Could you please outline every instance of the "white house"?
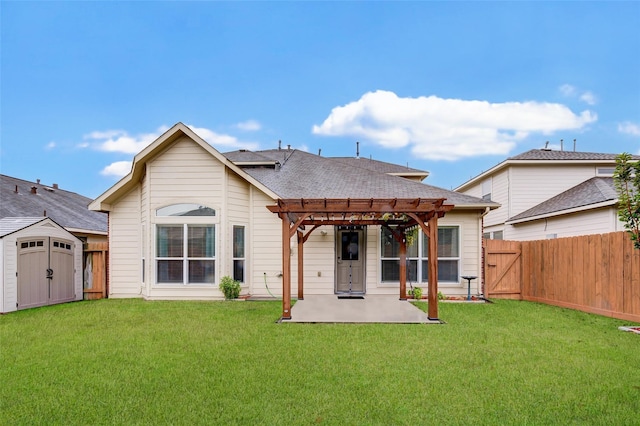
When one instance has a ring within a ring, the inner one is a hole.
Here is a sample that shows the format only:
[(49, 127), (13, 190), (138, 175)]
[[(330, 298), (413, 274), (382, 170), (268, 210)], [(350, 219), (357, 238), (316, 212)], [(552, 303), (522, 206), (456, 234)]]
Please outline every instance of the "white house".
[[(109, 219), (109, 296), (154, 299), (218, 299), (222, 297), (218, 284), (221, 277), (231, 276), (242, 283), (243, 294), (286, 297), (286, 280), (293, 275), (292, 286), (300, 295), (303, 281), (305, 294), (398, 294), (402, 279), (401, 244), (393, 231), (413, 223), (406, 248), (407, 282), (409, 286), (427, 286), (429, 242), (421, 229), (432, 229), (422, 219), (437, 220), (437, 284), (439, 291), (451, 295), (467, 295), (467, 283), (461, 276), (481, 276), (481, 217), (499, 205), (493, 202), (424, 184), (419, 181), (426, 172), (368, 159), (328, 158), (293, 149), (277, 149), (255, 152), (243, 150), (222, 154), (182, 123), (178, 123), (135, 156), (131, 172), (90, 204), (89, 209), (107, 212)], [(474, 295), (480, 292), (480, 278), (471, 283)], [(290, 262), (304, 248), (304, 260)], [(288, 237), (298, 234), (297, 241)], [(294, 209), (300, 205), (303, 213)]]
[(616, 154), (593, 153), (544, 149), (535, 149), (509, 158), (459, 186), (455, 190), (464, 194), (479, 197), (499, 203), (501, 207), (488, 213), (484, 218), (484, 238), (516, 240), (534, 240), (613, 232), (623, 230), (624, 226), (617, 218), (617, 197), (612, 178), (616, 162)]

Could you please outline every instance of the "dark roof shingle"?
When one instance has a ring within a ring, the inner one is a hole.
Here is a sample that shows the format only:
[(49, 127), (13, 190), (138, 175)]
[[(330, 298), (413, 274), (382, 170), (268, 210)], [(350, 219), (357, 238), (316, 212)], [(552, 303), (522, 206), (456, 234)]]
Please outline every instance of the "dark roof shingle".
[[(603, 153), (580, 152), (572, 151), (562, 151), (546, 149), (533, 149), (511, 157), (506, 160), (530, 160), (551, 161), (555, 160), (596, 161), (614, 161), (619, 154)], [(640, 160), (640, 156), (634, 156), (631, 157), (636, 160)]]
[[(87, 206), (92, 200), (76, 193), (0, 174), (0, 218), (13, 217), (49, 217), (61, 226), (68, 229), (102, 232), (107, 232), (107, 214), (88, 210)], [(35, 187), (35, 194), (30, 191)]]
[[(463, 205), (499, 206), (494, 203), (484, 201), (478, 198), (440, 188), (362, 167), (355, 167), (346, 162), (297, 150), (268, 150), (257, 152), (261, 156), (277, 162), (281, 165), (274, 168), (244, 168), (244, 171), (282, 198), (426, 198), (447, 198), (446, 204)], [(252, 154), (235, 151), (224, 155), (236, 162), (245, 162)]]

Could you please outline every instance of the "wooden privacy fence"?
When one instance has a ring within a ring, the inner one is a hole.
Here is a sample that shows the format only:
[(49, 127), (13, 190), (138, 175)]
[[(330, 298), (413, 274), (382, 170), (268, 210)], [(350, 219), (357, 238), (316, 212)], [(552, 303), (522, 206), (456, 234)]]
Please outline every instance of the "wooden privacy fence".
[(107, 264), (108, 242), (101, 243), (89, 243), (84, 245), (83, 286), (84, 300), (93, 300), (107, 297)]
[(515, 241), (485, 240), (485, 295), (489, 298), (513, 298), (544, 303), (632, 321), (640, 322), (640, 250), (636, 250), (625, 231), (614, 233), (535, 241)]

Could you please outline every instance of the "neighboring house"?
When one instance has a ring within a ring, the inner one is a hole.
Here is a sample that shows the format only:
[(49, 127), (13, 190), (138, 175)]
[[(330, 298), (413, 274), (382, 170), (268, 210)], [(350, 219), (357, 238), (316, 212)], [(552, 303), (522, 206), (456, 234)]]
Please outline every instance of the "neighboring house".
[(39, 180), (35, 182), (28, 181), (0, 174), (0, 219), (10, 217), (49, 217), (72, 234), (84, 242), (90, 243), (97, 242), (105, 242), (107, 238), (107, 216), (103, 213), (88, 210), (88, 206), (92, 199), (60, 188), (58, 184), (47, 185), (41, 184)]
[[(535, 149), (509, 158), (459, 186), (456, 191), (499, 203), (501, 207), (484, 216), (484, 238), (515, 240), (534, 240), (613, 232), (623, 230), (624, 226), (617, 218), (617, 197), (612, 178), (615, 168), (616, 154), (592, 153), (543, 149)], [(634, 156), (637, 161), (640, 157)]]
[(7, 176), (0, 175), (0, 313), (83, 299), (83, 242), (107, 242), (107, 219), (105, 214), (87, 210), (87, 205), (91, 200), (72, 192), (61, 190), (57, 185), (47, 186)]
[[(416, 212), (424, 206), (436, 214), (438, 285), (443, 294), (466, 295), (468, 283), (460, 277), (466, 275), (481, 276), (481, 216), (491, 209), (499, 207), (496, 203), (420, 183), (427, 172), (364, 158), (328, 158), (297, 150), (279, 149), (254, 152), (243, 150), (221, 154), (182, 123), (178, 123), (134, 157), (131, 172), (90, 204), (90, 209), (109, 213), (109, 232), (110, 297), (140, 297), (148, 299), (217, 299), (223, 297), (217, 286), (221, 277), (229, 275), (241, 282), (244, 295), (285, 297), (290, 263), (293, 277), (300, 270), (306, 294), (356, 293), (361, 294), (398, 294), (400, 283), (400, 245), (381, 218), (401, 225), (408, 215), (382, 215), (373, 211), (394, 211), (395, 205), (409, 200)], [(407, 248), (408, 286), (426, 286), (428, 272), (427, 239), (416, 230), (414, 243)], [(295, 214), (293, 204), (310, 210), (310, 203), (316, 203), (312, 214)], [(298, 264), (289, 260), (301, 251), (304, 245), (304, 260)], [(479, 292), (479, 279), (472, 282), (474, 295)], [(291, 238), (291, 246), (282, 243), (298, 232), (298, 242)], [(368, 204), (358, 211), (351, 202)], [(326, 213), (339, 205), (342, 213)], [(301, 290), (293, 278), (293, 287)]]

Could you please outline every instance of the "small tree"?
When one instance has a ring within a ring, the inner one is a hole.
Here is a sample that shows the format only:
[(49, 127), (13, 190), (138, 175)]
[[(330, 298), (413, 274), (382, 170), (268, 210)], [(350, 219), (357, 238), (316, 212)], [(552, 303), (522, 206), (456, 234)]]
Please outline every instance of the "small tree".
[(632, 161), (632, 156), (627, 153), (622, 153), (616, 157), (616, 166), (613, 177), (615, 186), (618, 196), (618, 216), (620, 220), (624, 225), (636, 249), (640, 249), (640, 161)]

